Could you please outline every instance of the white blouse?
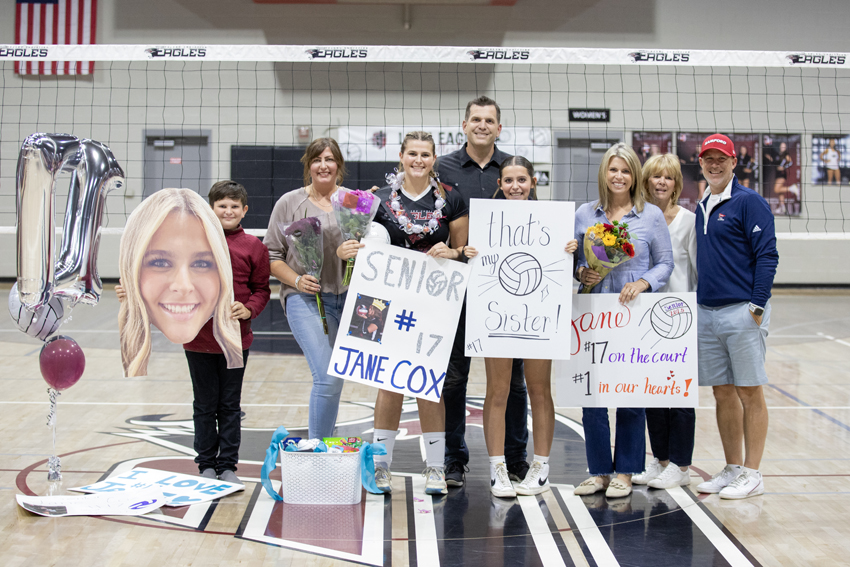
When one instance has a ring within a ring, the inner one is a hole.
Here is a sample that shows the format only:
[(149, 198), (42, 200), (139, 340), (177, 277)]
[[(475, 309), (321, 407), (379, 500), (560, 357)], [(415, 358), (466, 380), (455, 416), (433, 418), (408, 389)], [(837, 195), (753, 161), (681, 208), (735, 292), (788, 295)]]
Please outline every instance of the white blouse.
[(695, 215), (695, 214), (680, 206), (678, 213), (668, 228), (671, 240), (674, 260), (674, 268), (667, 284), (658, 291), (660, 292), (687, 292), (696, 291), (697, 285)]

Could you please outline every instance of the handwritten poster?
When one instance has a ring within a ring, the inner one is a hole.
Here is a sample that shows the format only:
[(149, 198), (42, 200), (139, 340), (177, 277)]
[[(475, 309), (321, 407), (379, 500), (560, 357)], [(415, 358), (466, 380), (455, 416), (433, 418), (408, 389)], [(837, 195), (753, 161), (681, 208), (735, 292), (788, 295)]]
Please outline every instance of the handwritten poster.
[(48, 496), (40, 497), (36, 496), (16, 495), (17, 502), (21, 507), (34, 514), (51, 517), (77, 516), (82, 515), (113, 516), (117, 515), (138, 516), (159, 508), (166, 502), (161, 490), (154, 488), (117, 494), (95, 494), (83, 496)]
[(469, 242), (480, 254), (470, 262), (472, 272), (467, 300), (465, 356), (540, 359), (568, 359), (572, 289), (573, 255), (565, 252), (564, 247), (574, 236), (574, 203), (472, 199), (470, 203), (470, 225)]
[(558, 361), (553, 365), (557, 394), (557, 405), (561, 407), (698, 407), (697, 308), (695, 293), (643, 293), (627, 305), (620, 305), (617, 294), (575, 295), (573, 306), (572, 333), (569, 361)]
[(74, 491), (92, 493), (113, 493), (130, 492), (148, 489), (159, 489), (166, 498), (165, 506), (183, 506), (212, 500), (245, 489), (242, 484), (224, 482), (219, 480), (140, 467), (110, 477), (105, 480), (90, 485), (68, 489)]
[(469, 278), (469, 266), (459, 261), (432, 258), (424, 253), (364, 240), (365, 247), (359, 251), (328, 370), (329, 374), (375, 387), (437, 402), (440, 398), (464, 296)]

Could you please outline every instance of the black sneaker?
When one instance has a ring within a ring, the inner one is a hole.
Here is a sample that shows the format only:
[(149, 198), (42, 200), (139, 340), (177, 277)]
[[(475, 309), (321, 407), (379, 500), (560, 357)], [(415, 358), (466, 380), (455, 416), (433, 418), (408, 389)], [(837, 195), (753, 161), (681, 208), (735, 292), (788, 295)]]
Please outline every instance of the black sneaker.
[(509, 477), (512, 481), (521, 482), (524, 480), (530, 468), (529, 464), (525, 461), (521, 461), (513, 463), (507, 465)]
[(468, 468), (457, 462), (453, 462), (445, 465), (445, 473), (446, 485), (450, 487), (461, 487), (464, 485), (465, 475), (465, 471), (468, 471)]

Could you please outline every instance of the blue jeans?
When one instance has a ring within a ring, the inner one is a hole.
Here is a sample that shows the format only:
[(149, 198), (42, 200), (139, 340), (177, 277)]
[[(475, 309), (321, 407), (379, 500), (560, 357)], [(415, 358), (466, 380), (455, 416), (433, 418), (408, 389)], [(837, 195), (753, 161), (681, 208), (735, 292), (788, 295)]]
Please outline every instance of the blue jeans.
[(645, 469), (645, 408), (616, 408), (616, 431), (614, 457), (612, 461), (611, 448), (610, 427), (607, 408), (584, 408), (582, 421), (584, 427), (587, 459), (589, 472), (593, 476), (611, 475), (615, 473), (624, 474), (639, 474)]
[[(465, 465), (469, 463), (469, 451), (465, 441), (466, 397), (471, 358), (464, 356), (466, 306), (465, 301), (460, 316), (444, 384), (442, 396), (445, 407), (445, 421), (446, 441), (445, 464), (458, 463)], [(527, 424), (528, 400), (522, 359), (515, 359), (512, 366), (511, 383), (506, 409), (505, 438), (505, 460), (508, 465), (527, 460), (528, 429)]]
[(295, 293), (286, 297), (286, 313), (289, 325), (297, 342), (304, 353), (313, 377), (309, 406), (309, 439), (333, 436), (344, 380), (327, 373), (346, 297), (345, 293), (338, 295), (323, 293), (322, 296), (329, 332), (325, 336), (315, 296), (311, 294)]

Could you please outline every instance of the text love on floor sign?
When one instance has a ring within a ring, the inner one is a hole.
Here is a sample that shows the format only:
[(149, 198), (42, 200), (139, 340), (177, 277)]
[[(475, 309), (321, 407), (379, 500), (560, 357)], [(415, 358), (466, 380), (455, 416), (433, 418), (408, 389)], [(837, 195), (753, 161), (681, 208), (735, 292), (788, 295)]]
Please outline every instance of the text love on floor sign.
[(582, 294), (573, 298), (571, 357), (568, 361), (556, 361), (553, 366), (557, 392), (557, 405), (561, 407), (698, 407), (697, 308), (695, 293), (643, 293), (627, 305), (621, 305), (618, 300), (619, 294)]

